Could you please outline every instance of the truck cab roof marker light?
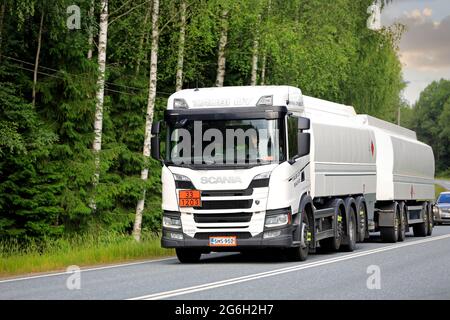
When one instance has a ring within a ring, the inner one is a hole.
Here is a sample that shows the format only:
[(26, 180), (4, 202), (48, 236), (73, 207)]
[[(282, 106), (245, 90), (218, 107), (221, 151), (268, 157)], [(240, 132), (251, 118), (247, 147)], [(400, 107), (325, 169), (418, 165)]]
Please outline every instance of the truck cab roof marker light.
[(189, 109), (189, 107), (185, 99), (179, 98), (175, 98), (173, 101), (173, 108), (176, 109)]
[(259, 106), (273, 106), (273, 95), (265, 95), (267, 96), (262, 96), (258, 101), (256, 105)]

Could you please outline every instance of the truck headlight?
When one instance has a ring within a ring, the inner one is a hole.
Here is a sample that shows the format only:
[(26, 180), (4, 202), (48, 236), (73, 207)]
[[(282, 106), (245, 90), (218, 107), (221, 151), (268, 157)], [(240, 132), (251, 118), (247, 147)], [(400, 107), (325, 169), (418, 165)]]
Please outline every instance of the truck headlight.
[(183, 175), (177, 174), (173, 174), (174, 180), (175, 180), (175, 184), (177, 189), (195, 189), (190, 179), (187, 177)]
[(163, 216), (163, 227), (170, 228), (180, 229), (181, 227), (181, 220), (179, 217), (175, 217)]
[(192, 181), (189, 178), (183, 175), (174, 173), (173, 175), (175, 180), (178, 181)]
[(435, 214), (439, 214), (440, 212), (440, 211), (439, 207), (433, 206), (433, 213)]
[(279, 210), (275, 210), (267, 211), (266, 213), (265, 226), (268, 227), (276, 227), (286, 225), (290, 223), (291, 221), (291, 214), (290, 209), (283, 209)]
[(253, 180), (269, 179), (270, 177), (271, 172), (265, 172), (260, 174), (259, 174), (254, 177)]

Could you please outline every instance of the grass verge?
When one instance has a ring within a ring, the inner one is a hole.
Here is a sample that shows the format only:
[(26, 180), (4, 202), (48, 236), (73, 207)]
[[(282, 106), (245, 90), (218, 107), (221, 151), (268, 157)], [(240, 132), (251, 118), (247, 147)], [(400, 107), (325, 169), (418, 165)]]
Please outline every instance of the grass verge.
[(160, 239), (156, 236), (150, 236), (144, 237), (140, 243), (136, 242), (133, 238), (127, 235), (108, 234), (99, 236), (90, 235), (86, 235), (54, 240), (46, 240), (38, 244), (34, 242), (30, 242), (26, 247), (15, 242), (0, 242), (0, 277), (6, 277), (23, 274), (66, 270), (67, 266), (75, 265), (80, 267), (85, 266), (113, 263), (144, 259), (166, 257), (174, 254), (174, 250), (163, 249), (160, 245)]

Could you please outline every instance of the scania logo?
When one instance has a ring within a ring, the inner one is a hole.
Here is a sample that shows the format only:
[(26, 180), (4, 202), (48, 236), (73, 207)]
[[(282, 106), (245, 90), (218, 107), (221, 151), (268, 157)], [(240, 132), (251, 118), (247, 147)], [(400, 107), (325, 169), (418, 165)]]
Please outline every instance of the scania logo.
[(201, 183), (204, 184), (217, 184), (236, 183), (242, 183), (242, 182), (240, 177), (202, 177), (201, 179)]

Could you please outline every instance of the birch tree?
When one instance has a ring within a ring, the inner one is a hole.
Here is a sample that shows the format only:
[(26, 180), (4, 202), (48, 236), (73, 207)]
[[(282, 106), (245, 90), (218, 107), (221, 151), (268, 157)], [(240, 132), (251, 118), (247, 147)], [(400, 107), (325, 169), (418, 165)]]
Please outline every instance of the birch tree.
[(176, 91), (180, 91), (182, 89), (183, 81), (183, 70), (184, 56), (185, 44), (186, 22), (186, 4), (185, 0), (181, 0), (180, 7), (180, 32), (178, 46), (177, 68), (176, 73)]
[(91, 0), (90, 7), (88, 15), (89, 20), (88, 35), (88, 50), (87, 57), (90, 61), (91, 58), (92, 60), (93, 48), (94, 28), (93, 27), (94, 21), (93, 21), (95, 9), (95, 4), (94, 0)]
[(264, 51), (262, 58), (261, 72), (260, 81), (260, 85), (265, 85), (266, 75), (266, 70), (267, 56), (265, 52)]
[[(262, 50), (262, 57), (260, 81), (260, 85), (265, 85), (266, 78), (266, 74), (267, 54), (267, 50), (265, 46), (264, 47)], [(271, 9), (272, 5), (271, 0), (267, 0), (267, 15), (265, 19), (265, 24), (267, 24), (267, 22), (271, 17)]]
[(35, 105), (36, 97), (36, 92), (37, 78), (39, 63), (41, 47), (42, 38), (42, 34), (44, 18), (44, 10), (42, 10), (41, 15), (38, 34), (38, 38), (37, 51), (36, 50), (34, 69), (33, 75), (32, 96), (32, 103), (33, 107)]
[(260, 25), (261, 15), (258, 15), (256, 26), (255, 35), (254, 35), (252, 51), (252, 59), (251, 80), (251, 85), (254, 86), (257, 84), (257, 75), (258, 67), (259, 47), (259, 29)]
[(216, 83), (215, 83), (217, 87), (222, 87), (224, 82), (225, 73), (226, 67), (226, 60), (225, 51), (228, 39), (228, 32), (229, 24), (228, 19), (229, 11), (227, 8), (223, 8), (221, 14), (221, 28), (219, 44), (218, 55), (218, 63), (217, 70)]
[[(145, 183), (148, 179), (149, 170), (147, 162), (150, 157), (150, 148), (151, 132), (156, 96), (157, 74), (158, 45), (159, 39), (159, 0), (153, 0), (152, 19), (152, 38), (151, 53), (150, 70), (149, 89), (145, 128), (145, 133), (143, 149), (143, 156), (146, 161), (145, 166), (141, 172), (141, 178)], [(145, 187), (142, 192), (141, 199), (139, 199), (136, 207), (135, 220), (133, 230), (133, 236), (136, 241), (140, 241), (141, 236), (142, 214), (144, 209), (146, 192)]]
[[(108, 0), (101, 0), (101, 5), (99, 31), (98, 56), (98, 76), (97, 81), (96, 104), (94, 126), (94, 137), (93, 148), (95, 165), (94, 182), (94, 189), (99, 182), (100, 170), (100, 155), (102, 140), (103, 114), (105, 83), (106, 57), (108, 22)], [(95, 199), (91, 206), (95, 210), (96, 206)]]

